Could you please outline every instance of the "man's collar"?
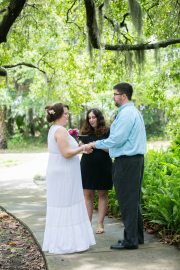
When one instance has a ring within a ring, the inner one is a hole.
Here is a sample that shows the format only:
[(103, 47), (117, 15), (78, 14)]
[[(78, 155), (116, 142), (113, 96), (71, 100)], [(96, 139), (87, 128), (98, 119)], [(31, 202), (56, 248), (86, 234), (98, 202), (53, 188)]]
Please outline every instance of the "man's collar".
[(127, 106), (134, 106), (134, 103), (133, 102), (129, 102), (125, 104), (118, 109), (118, 113), (124, 108)]

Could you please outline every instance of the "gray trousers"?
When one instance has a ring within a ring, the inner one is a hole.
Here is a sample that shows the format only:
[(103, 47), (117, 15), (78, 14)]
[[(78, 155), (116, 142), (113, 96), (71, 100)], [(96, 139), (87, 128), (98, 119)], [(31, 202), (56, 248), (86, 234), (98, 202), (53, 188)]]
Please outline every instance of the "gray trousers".
[(143, 177), (144, 167), (144, 155), (139, 154), (132, 156), (121, 156), (115, 159), (113, 166), (113, 181), (118, 201), (124, 226), (125, 227), (124, 232), (124, 239), (122, 245), (128, 248), (137, 248), (139, 244), (144, 244), (143, 224), (142, 213), (140, 204), (141, 194), (141, 190)]

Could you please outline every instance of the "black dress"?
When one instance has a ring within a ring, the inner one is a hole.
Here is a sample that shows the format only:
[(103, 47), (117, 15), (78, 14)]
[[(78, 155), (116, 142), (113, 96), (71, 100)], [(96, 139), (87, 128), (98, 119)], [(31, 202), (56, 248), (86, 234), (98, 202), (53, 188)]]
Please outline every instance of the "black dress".
[[(81, 161), (81, 169), (82, 179), (83, 189), (98, 190), (108, 190), (112, 189), (112, 161), (108, 153), (103, 150), (99, 149), (93, 149), (93, 152), (90, 154), (83, 154)], [(95, 134), (90, 135), (91, 139), (91, 141), (95, 141), (105, 139), (109, 137), (109, 130), (108, 133), (107, 133), (100, 137), (95, 136)]]

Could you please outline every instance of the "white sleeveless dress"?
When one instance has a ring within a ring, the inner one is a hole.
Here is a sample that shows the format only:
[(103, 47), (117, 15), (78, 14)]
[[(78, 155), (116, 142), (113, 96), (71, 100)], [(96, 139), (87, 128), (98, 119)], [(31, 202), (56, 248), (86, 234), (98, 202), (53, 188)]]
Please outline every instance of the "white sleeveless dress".
[[(57, 254), (65, 254), (84, 251), (88, 249), (90, 245), (94, 245), (96, 244), (92, 228), (89, 219), (85, 203), (83, 192), (80, 168), (79, 155), (67, 159), (63, 157), (54, 138), (54, 135), (57, 129), (62, 127), (58, 125), (52, 125), (48, 134), (48, 148), (50, 153), (48, 163), (46, 174), (47, 188), (47, 203), (46, 224), (42, 251)], [(73, 149), (79, 147), (76, 141), (67, 131), (69, 139), (70, 149)]]

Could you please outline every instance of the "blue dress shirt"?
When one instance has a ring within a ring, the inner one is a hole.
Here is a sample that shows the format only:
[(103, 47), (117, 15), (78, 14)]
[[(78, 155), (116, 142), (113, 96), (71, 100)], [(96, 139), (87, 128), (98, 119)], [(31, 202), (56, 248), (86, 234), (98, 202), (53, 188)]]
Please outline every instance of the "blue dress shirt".
[(95, 145), (97, 149), (109, 149), (109, 154), (111, 158), (122, 156), (122, 155), (131, 156), (138, 154), (144, 154), (146, 151), (146, 134), (144, 122), (142, 116), (135, 106), (133, 102), (129, 102), (122, 106), (118, 110), (118, 114), (116, 118), (112, 124), (110, 130), (110, 134), (107, 139), (101, 140), (96, 141)]

